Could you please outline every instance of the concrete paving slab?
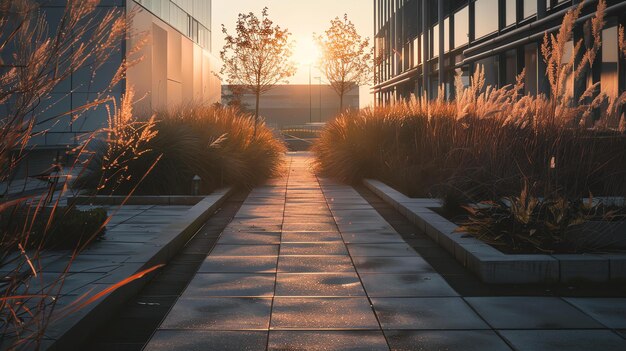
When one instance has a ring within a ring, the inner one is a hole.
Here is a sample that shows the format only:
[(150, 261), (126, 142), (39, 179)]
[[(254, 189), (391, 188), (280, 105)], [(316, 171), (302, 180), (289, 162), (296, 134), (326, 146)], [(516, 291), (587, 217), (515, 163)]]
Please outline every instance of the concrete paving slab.
[(610, 331), (606, 330), (505, 330), (500, 332), (502, 336), (512, 344), (516, 350), (523, 351), (552, 351), (556, 350), (579, 351), (599, 350), (606, 351), (622, 351), (626, 349), (626, 341)]
[(559, 298), (554, 297), (470, 297), (465, 299), (490, 325), (496, 329), (580, 329), (603, 328), (600, 324), (571, 305)]
[(384, 273), (380, 274), (361, 273), (360, 277), (369, 297), (443, 297), (458, 296), (457, 292), (453, 290), (450, 286), (439, 274), (431, 273), (397, 274)]
[(607, 327), (614, 329), (626, 329), (626, 298), (566, 298), (565, 300)]
[(212, 350), (235, 351), (261, 351), (265, 350), (268, 334), (266, 331), (216, 331), (194, 330), (158, 330), (154, 335), (144, 350), (149, 351), (201, 351)]
[(444, 297), (442, 298), (372, 298), (372, 303), (383, 329), (411, 329), (452, 330), (490, 329), (488, 325), (477, 315), (463, 299), (455, 297)]
[(272, 298), (237, 298), (181, 297), (174, 306), (162, 324), (160, 329), (189, 329), (212, 330), (242, 330), (259, 329), (266, 330), (269, 326)]
[(304, 351), (326, 351), (330, 350), (337, 351), (388, 351), (389, 348), (382, 332), (378, 331), (270, 331), (268, 350), (279, 351), (291, 350), (295, 351), (299, 350)]
[(315, 329), (319, 330), (328, 329), (378, 329), (379, 325), (370, 306), (368, 299), (364, 297), (360, 298), (353, 297), (345, 298), (305, 298), (275, 297), (272, 315), (271, 329)]
[(185, 290), (182, 296), (189, 297), (216, 297), (220, 296), (227, 297), (260, 297), (273, 296), (274, 292), (274, 287), (276, 278), (274, 274), (259, 274), (237, 273), (198, 273), (193, 279)]
[(447, 330), (445, 331), (420, 331), (398, 330), (387, 330), (385, 334), (391, 350), (396, 351), (422, 350), (445, 351), (510, 351), (512, 350), (495, 332), (486, 330), (458, 331)]
[(276, 296), (365, 296), (365, 292), (356, 273), (330, 273), (306, 274), (298, 273), (294, 274), (278, 273), (276, 280)]

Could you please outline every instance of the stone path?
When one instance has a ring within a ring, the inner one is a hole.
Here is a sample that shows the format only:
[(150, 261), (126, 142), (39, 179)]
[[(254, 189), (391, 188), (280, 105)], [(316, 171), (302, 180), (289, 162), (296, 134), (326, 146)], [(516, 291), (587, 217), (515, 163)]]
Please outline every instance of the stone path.
[(621, 333), (626, 327), (626, 299), (564, 299), (553, 297), (462, 297), (419, 255), (403, 239), (363, 197), (351, 187), (316, 178), (310, 171), (310, 155), (299, 153), (290, 155), (289, 175), (253, 190), (231, 223), (226, 227), (217, 244), (152, 338), (145, 350), (481, 350), (626, 350), (626, 341)]

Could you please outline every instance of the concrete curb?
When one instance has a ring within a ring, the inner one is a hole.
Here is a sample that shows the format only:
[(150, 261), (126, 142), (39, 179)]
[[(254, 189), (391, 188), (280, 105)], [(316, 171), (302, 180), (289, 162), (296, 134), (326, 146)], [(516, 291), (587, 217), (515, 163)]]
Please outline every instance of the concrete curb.
[(602, 254), (556, 255), (540, 254), (518, 255), (506, 254), (479, 240), (462, 233), (455, 232), (457, 226), (431, 209), (441, 207), (441, 201), (436, 199), (428, 199), (410, 198), (382, 182), (366, 178), (364, 185), (406, 217), (452, 255), (465, 267), (477, 275), (483, 282), (495, 284), (522, 284), (585, 281), (601, 283), (626, 280), (626, 253)]
[[(216, 211), (233, 192), (232, 188), (217, 190), (212, 194), (202, 198), (199, 202), (174, 222), (166, 226), (162, 231), (157, 240), (151, 242), (154, 246), (154, 250), (147, 254), (132, 261), (136, 263), (128, 263), (126, 268), (119, 271), (112, 279), (120, 281), (132, 275), (160, 264), (165, 264), (170, 260)], [(51, 339), (46, 342), (49, 350), (65, 350), (76, 349), (106, 321), (114, 315), (118, 309), (122, 307), (125, 302), (137, 294), (149, 279), (143, 278), (123, 286), (67, 319), (61, 321), (56, 325), (52, 325), (46, 336)]]
[(90, 205), (115, 206), (124, 204), (127, 205), (153, 205), (172, 206), (195, 205), (205, 198), (205, 196), (134, 196), (130, 197), (122, 196), (88, 196), (80, 195), (78, 196), (68, 198), (68, 203), (79, 205)]

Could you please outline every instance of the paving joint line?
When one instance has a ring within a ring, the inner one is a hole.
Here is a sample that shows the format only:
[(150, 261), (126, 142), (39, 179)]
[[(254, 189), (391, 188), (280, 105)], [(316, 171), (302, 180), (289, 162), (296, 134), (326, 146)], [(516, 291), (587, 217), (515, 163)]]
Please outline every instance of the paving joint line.
[(324, 197), (326, 206), (328, 209), (333, 220), (334, 224), (338, 231), (341, 238), (341, 241), (345, 247), (355, 272), (364, 291), (367, 299), (370, 305), (371, 310), (378, 324), (380, 332), (381, 332), (388, 348), (390, 351), (392, 349), (384, 329), (383, 328), (380, 320), (376, 312), (372, 301), (363, 282), (361, 275), (357, 269), (352, 255), (349, 250), (341, 231), (338, 225), (333, 211), (330, 207), (326, 194), (317, 174), (314, 174), (318, 185)]

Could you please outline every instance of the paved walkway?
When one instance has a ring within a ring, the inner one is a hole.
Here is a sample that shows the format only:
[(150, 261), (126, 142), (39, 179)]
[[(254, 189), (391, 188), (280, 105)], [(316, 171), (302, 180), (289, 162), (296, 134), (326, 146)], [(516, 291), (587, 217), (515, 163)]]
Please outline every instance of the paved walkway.
[(147, 350), (459, 350), (467, 351), (524, 350), (626, 350), (626, 342), (619, 329), (626, 329), (626, 299), (566, 299), (547, 297), (461, 297), (398, 234), (353, 188), (317, 179), (310, 171), (308, 154), (290, 154), (289, 175), (253, 190), (231, 223), (227, 226), (218, 243), (150, 341)]

